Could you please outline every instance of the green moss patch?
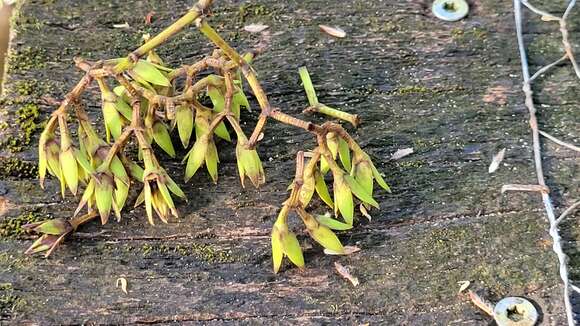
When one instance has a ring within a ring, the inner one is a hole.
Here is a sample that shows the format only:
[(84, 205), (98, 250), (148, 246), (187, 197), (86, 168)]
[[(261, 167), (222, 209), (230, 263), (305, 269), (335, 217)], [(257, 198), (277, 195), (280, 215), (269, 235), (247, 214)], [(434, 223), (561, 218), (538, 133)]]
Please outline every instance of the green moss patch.
[(44, 49), (40, 48), (29, 47), (27, 46), (12, 51), (9, 56), (8, 63), (9, 71), (14, 72), (19, 72), (26, 71), (34, 69), (43, 69), (46, 65), (46, 52)]
[(21, 227), (24, 225), (40, 221), (44, 219), (38, 212), (33, 211), (31, 212), (26, 212), (14, 217), (7, 217), (0, 221), (0, 238), (17, 238), (25, 234), (27, 232)]
[(9, 319), (13, 316), (25, 306), (27, 303), (16, 295), (13, 286), (9, 283), (0, 283), (0, 320)]
[(7, 158), (0, 158), (0, 178), (12, 177), (21, 178), (36, 178), (38, 174), (37, 164), (35, 162), (31, 162), (23, 161), (17, 158), (13, 157)]
[(17, 127), (13, 130), (12, 135), (3, 142), (0, 147), (5, 148), (14, 153), (23, 151), (27, 146), (31, 144), (33, 135), (39, 130), (43, 128), (43, 124), (39, 122), (40, 116), (40, 109), (35, 103), (21, 103), (8, 101), (3, 104), (6, 105), (20, 105), (16, 111), (11, 117)]
[(164, 255), (174, 255), (184, 257), (193, 257), (208, 264), (218, 264), (231, 263), (241, 260), (237, 257), (229, 250), (223, 249), (210, 244), (196, 243), (191, 244), (180, 244), (176, 245), (154, 244), (144, 244), (139, 248), (131, 247), (127, 247), (125, 251), (134, 252), (140, 252), (143, 256)]

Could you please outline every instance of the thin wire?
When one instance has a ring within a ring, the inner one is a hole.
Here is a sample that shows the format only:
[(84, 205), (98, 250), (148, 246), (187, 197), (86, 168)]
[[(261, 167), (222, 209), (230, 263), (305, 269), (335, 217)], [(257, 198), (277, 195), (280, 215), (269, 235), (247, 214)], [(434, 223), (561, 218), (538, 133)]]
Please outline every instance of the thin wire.
[[(529, 67), (523, 38), (521, 10), (522, 0), (514, 0), (514, 14), (519, 53), (521, 62), (523, 79), (523, 90), (525, 94), (525, 104), (528, 109), (530, 116), (529, 121), (533, 139), (533, 147), (535, 167), (539, 186), (546, 186), (542, 165), (542, 158), (540, 148), (540, 140), (535, 106), (533, 100), (530, 79)], [(575, 325), (569, 291), (570, 287), (567, 264), (568, 259), (563, 250), (557, 222), (551, 198), (548, 192), (542, 192), (542, 199), (550, 226), (549, 233), (552, 239), (553, 243), (552, 247), (558, 258), (560, 275), (563, 282), (564, 290), (564, 301), (566, 316), (569, 325)], [(567, 14), (574, 4), (572, 0), (566, 12)], [(526, 6), (531, 7), (528, 3)]]

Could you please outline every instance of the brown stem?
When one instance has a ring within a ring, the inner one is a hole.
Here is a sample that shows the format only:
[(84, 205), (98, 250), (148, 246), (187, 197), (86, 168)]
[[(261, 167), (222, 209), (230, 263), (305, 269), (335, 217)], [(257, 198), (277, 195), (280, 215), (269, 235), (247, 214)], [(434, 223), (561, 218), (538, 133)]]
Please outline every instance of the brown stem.
[(356, 128), (360, 123), (360, 118), (357, 114), (352, 114), (336, 109), (332, 108), (320, 103), (311, 106), (305, 109), (304, 112), (315, 112), (319, 113), (335, 118), (346, 121), (352, 124)]
[(122, 149), (129, 138), (133, 130), (132, 126), (127, 126), (119, 137), (111, 147), (108, 152), (107, 155), (106, 159), (104, 161), (105, 166), (109, 166), (111, 163), (116, 154)]
[(97, 211), (93, 211), (83, 215), (72, 218), (69, 222), (73, 228), (73, 230), (75, 230), (81, 225), (95, 218), (99, 215)]
[(343, 173), (343, 171), (338, 165), (335, 161), (334, 157), (333, 157), (332, 153), (328, 147), (325, 135), (318, 135), (317, 138), (321, 155), (323, 155), (330, 169), (333, 173), (334, 174), (339, 173)]
[(53, 123), (60, 116), (64, 116), (66, 113), (68, 107), (71, 103), (76, 102), (84, 90), (88, 87), (92, 80), (90, 74), (85, 74), (85, 75), (70, 92), (66, 95), (64, 99), (61, 103), (58, 109), (53, 112), (51, 117), (48, 123), (49, 125)]
[(131, 98), (132, 114), (131, 124), (132, 128), (137, 129), (141, 129), (142, 127), (140, 110), (141, 102), (139, 99), (139, 92), (133, 86), (123, 75), (120, 74), (116, 76), (117, 81), (123, 86), (128, 93), (130, 98)]
[(211, 135), (217, 127), (223, 120), (226, 116), (227, 114), (228, 113), (224, 111), (216, 115), (212, 121), (208, 129), (208, 134), (210, 134)]
[(252, 134), (248, 147), (253, 148), (256, 144), (258, 138), (265, 126), (270, 109), (270, 105), (266, 95), (258, 80), (254, 71), (244, 59), (208, 24), (204, 19), (198, 22), (198, 29), (211, 41), (225, 53), (233, 62), (237, 63), (259, 103), (262, 113), (260, 120)]
[(333, 132), (337, 134), (346, 141), (350, 149), (357, 153), (361, 154), (364, 153), (364, 152), (355, 140), (346, 131), (343, 127), (338, 124), (330, 122), (329, 122), (322, 124), (322, 128), (330, 132)]
[(232, 105), (233, 93), (234, 89), (232, 76), (230, 71), (228, 70), (224, 72), (226, 90), (225, 99), (224, 110), (216, 116), (210, 125), (208, 133), (212, 134), (215, 129), (221, 123), (223, 119), (232, 115), (231, 107)]
[(176, 21), (170, 26), (154, 37), (150, 39), (140, 47), (128, 55), (129, 60), (124, 61), (115, 67), (115, 72), (119, 73), (131, 68), (133, 62), (134, 62), (152, 50), (164, 43), (173, 36), (178, 33), (197, 19), (208, 9), (212, 2), (212, 0), (199, 0), (185, 15)]
[(267, 121), (268, 115), (261, 113), (257, 123), (253, 131), (247, 144), (246, 145), (248, 149), (252, 149), (256, 146), (258, 141), (261, 137), (263, 133), (263, 130)]
[(296, 156), (296, 166), (295, 177), (291, 194), (288, 203), (289, 207), (294, 208), (301, 207), (301, 203), (299, 199), (300, 195), (300, 191), (303, 185), (304, 165), (304, 151), (299, 151)]
[(305, 130), (316, 134), (323, 133), (323, 128), (317, 125), (294, 117), (289, 115), (282, 112), (276, 109), (269, 113), (269, 117), (270, 117), (285, 124), (291, 125)]
[(234, 91), (233, 78), (231, 72), (232, 71), (227, 70), (224, 72), (226, 91), (225, 97), (224, 112), (229, 113), (231, 113), (232, 99), (233, 99)]
[(118, 74), (117, 78), (121, 84), (125, 87), (129, 94), (131, 100), (133, 111), (132, 121), (130, 130), (132, 130), (136, 137), (140, 148), (143, 154), (143, 157), (145, 164), (146, 169), (149, 165), (153, 165), (157, 166), (158, 164), (153, 153), (150, 145), (147, 141), (143, 132), (143, 124), (141, 120), (140, 108), (141, 104), (137, 90), (122, 76)]

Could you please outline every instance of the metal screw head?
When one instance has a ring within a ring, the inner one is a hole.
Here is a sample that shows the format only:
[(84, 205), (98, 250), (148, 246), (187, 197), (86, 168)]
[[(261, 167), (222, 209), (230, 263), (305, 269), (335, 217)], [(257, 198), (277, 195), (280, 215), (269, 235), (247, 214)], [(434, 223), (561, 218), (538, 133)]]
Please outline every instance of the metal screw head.
[(532, 303), (525, 299), (518, 297), (506, 297), (498, 302), (495, 306), (494, 311), (494, 318), (498, 326), (534, 326), (538, 319), (538, 312)]
[(463, 18), (468, 14), (469, 8), (468, 3), (464, 0), (435, 0), (432, 6), (432, 11), (435, 16), (440, 19), (447, 21), (455, 21), (459, 20)]

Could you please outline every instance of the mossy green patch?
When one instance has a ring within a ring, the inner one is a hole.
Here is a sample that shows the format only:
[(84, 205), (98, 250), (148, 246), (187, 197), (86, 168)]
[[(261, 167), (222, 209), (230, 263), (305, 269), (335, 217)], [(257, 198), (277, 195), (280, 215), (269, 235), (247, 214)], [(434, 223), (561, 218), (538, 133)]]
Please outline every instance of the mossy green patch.
[(20, 252), (14, 255), (7, 252), (2, 252), (4, 253), (0, 253), (0, 273), (17, 271), (22, 269), (29, 264), (30, 260)]
[(447, 85), (434, 87), (430, 88), (423, 85), (409, 85), (407, 86), (403, 86), (398, 88), (390, 93), (397, 95), (423, 94), (445, 94), (449, 93), (465, 91), (465, 87), (458, 85)]
[[(176, 245), (154, 244), (144, 244), (140, 249), (143, 256), (158, 255), (160, 254), (165, 255), (177, 255), (183, 257), (193, 257), (201, 261), (212, 264), (232, 263), (238, 260), (232, 253), (231, 251), (216, 247), (215, 245), (199, 243), (195, 243), (191, 244), (180, 244)], [(133, 249), (125, 251), (134, 251)]]
[(29, 31), (39, 31), (43, 28), (44, 24), (39, 20), (35, 17), (25, 15), (20, 11), (16, 14), (15, 19), (12, 20), (14, 28), (20, 32)]
[[(535, 242), (528, 239), (541, 239), (542, 230), (541, 221), (533, 221), (533, 217), (523, 220), (513, 216), (501, 218), (493, 218), (477, 226), (459, 224), (433, 229), (420, 236), (416, 236), (414, 242), (407, 245), (411, 248), (416, 248), (409, 254), (417, 258), (417, 262), (407, 261), (408, 268), (415, 270), (423, 264), (427, 266), (435, 266), (438, 270), (452, 269), (453, 265), (458, 263), (460, 255), (464, 257), (466, 265), (446, 275), (450, 281), (447, 286), (462, 279), (475, 281), (485, 285), (491, 292), (505, 294), (515, 288), (524, 289), (532, 284), (539, 284), (546, 281), (543, 270), (552, 268), (553, 260), (543, 266), (536, 262), (550, 257), (549, 250), (539, 252)], [(482, 261), (477, 257), (491, 257), (495, 257), (496, 264), (491, 264), (487, 261)], [(445, 282), (440, 282), (441, 290), (445, 287)], [(520, 237), (528, 241), (519, 241)], [(511, 255), (517, 256), (515, 260)]]
[(15, 157), (3, 158), (0, 157), (0, 178), (12, 177), (21, 178), (36, 178), (38, 174), (37, 164), (35, 162), (31, 162), (23, 161)]
[(25, 234), (26, 232), (22, 227), (23, 225), (40, 221), (45, 218), (36, 211), (32, 211), (30, 212), (26, 212), (14, 217), (6, 216), (0, 223), (0, 238), (17, 238)]
[(419, 168), (423, 166), (424, 166), (425, 162), (422, 160), (416, 160), (414, 161), (405, 161), (397, 162), (397, 166), (403, 169), (415, 168)]
[(37, 81), (35, 80), (21, 80), (17, 82), (16, 81), (14, 88), (15, 91), (18, 95), (23, 96), (29, 96), (33, 94), (34, 94), (37, 85)]
[(528, 47), (529, 57), (544, 57), (547, 55), (562, 53), (562, 48), (561, 40), (553, 35), (547, 34), (539, 34), (533, 38)]
[(20, 48), (15, 49), (9, 54), (8, 63), (9, 71), (13, 72), (17, 72), (26, 71), (33, 69), (40, 69), (46, 67), (46, 50), (40, 48), (36, 48), (28, 46), (25, 46)]
[(488, 36), (488, 32), (484, 29), (480, 27), (474, 27), (466, 29), (455, 28), (451, 31), (451, 35), (454, 40), (462, 42), (473, 40), (478, 41), (485, 41)]
[(395, 22), (390, 20), (386, 21), (380, 17), (372, 16), (367, 17), (365, 22), (367, 26), (369, 32), (376, 33), (395, 33), (403, 31), (403, 27)]
[(398, 89), (397, 92), (400, 95), (414, 94), (421, 93), (429, 93), (432, 91), (431, 90), (424, 86), (413, 85), (411, 86), (405, 86)]
[(39, 122), (40, 114), (40, 109), (35, 103), (21, 103), (6, 101), (4, 105), (21, 105), (12, 116), (17, 127), (13, 129), (12, 135), (2, 142), (0, 147), (3, 147), (14, 153), (23, 151), (31, 143), (33, 135), (40, 129), (42, 129), (44, 124)]
[(425, 150), (429, 150), (435, 147), (438, 143), (436, 140), (432, 139), (415, 138), (414, 140), (413, 138), (413, 148), (415, 152), (423, 151)]
[(262, 16), (267, 16), (272, 15), (272, 11), (268, 9), (265, 5), (261, 4), (249, 3), (245, 3), (239, 6), (238, 15), (239, 20), (243, 23), (245, 21), (250, 18)]
[(11, 283), (0, 283), (0, 320), (9, 319), (17, 313), (26, 305), (25, 301), (15, 294), (15, 291)]
[(40, 115), (39, 109), (36, 104), (28, 103), (18, 109), (16, 113), (16, 121), (21, 132), (19, 135), (20, 137), (20, 143), (25, 146), (31, 144), (31, 139), (33, 135), (40, 127), (37, 121)]

